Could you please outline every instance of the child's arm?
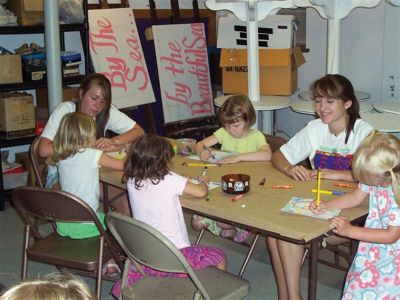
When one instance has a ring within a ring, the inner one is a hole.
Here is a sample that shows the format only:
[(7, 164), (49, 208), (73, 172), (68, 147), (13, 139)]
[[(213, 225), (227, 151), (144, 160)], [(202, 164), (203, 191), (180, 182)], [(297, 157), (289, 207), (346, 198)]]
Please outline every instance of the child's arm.
[(241, 162), (242, 161), (269, 161), (271, 160), (272, 152), (269, 145), (263, 145), (258, 151), (254, 152), (243, 153), (225, 158), (219, 161), (219, 163), (225, 164)]
[(125, 159), (118, 159), (110, 156), (103, 152), (99, 160), (99, 165), (110, 168), (118, 170), (123, 170), (124, 166)]
[[(350, 181), (354, 181), (354, 179), (352, 175), (352, 172), (348, 170), (336, 170), (326, 169), (322, 169), (321, 172), (321, 177), (322, 179), (339, 180)], [(313, 174), (312, 172), (312, 177), (315, 178), (317, 177), (317, 173), (315, 171)]]
[(311, 180), (311, 178), (312, 170), (310, 170), (301, 165), (293, 165), (289, 163), (289, 162), (284, 155), (280, 150), (278, 150), (273, 153), (272, 158), (271, 160), (274, 167), (284, 173), (288, 176), (297, 180), (307, 181)]
[(200, 182), (201, 183), (197, 184), (193, 183), (188, 180), (187, 181), (183, 192), (184, 194), (196, 197), (201, 198), (206, 196), (208, 192), (207, 180), (205, 176), (202, 176), (199, 178)]
[(342, 209), (355, 207), (361, 204), (366, 198), (368, 194), (359, 189), (357, 189), (351, 193), (347, 193), (339, 197), (327, 202), (321, 201), (318, 207), (315, 200), (310, 205), (310, 209), (314, 214), (319, 214), (328, 210)]
[(211, 158), (212, 154), (212, 153), (204, 148), (204, 147), (208, 148), (213, 146), (217, 144), (218, 142), (218, 140), (216, 136), (214, 135), (212, 135), (208, 137), (197, 143), (195, 147), (195, 151), (202, 161), (207, 161)]
[(388, 244), (392, 244), (396, 242), (400, 237), (400, 226), (389, 226), (385, 229), (369, 228), (354, 226), (345, 218), (341, 217), (335, 217), (331, 219), (330, 227), (334, 228), (333, 232), (339, 235), (362, 241), (374, 243)]

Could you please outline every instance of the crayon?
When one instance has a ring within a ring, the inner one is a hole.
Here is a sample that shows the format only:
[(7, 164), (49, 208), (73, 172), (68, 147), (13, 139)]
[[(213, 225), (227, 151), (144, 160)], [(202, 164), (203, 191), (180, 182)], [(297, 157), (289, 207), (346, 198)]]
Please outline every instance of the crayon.
[(245, 194), (239, 194), (237, 195), (232, 198), (231, 199), (232, 202), (236, 202), (235, 201), (240, 199), (244, 197)]
[(295, 187), (292, 185), (274, 185), (273, 184), (272, 189), (292, 189)]
[(184, 162), (183, 161), (182, 166), (192, 166), (209, 167), (217, 167), (221, 166), (221, 164), (207, 163), (188, 163)]
[[(335, 195), (342, 195), (346, 193), (341, 191), (327, 190), (320, 190), (320, 194)], [(317, 189), (312, 189), (311, 192), (316, 193), (317, 193)]]
[(335, 183), (334, 186), (341, 187), (350, 188), (354, 188), (354, 185), (347, 183)]
[(320, 191), (321, 175), (321, 171), (322, 170), (318, 169), (317, 182), (317, 194), (316, 205), (319, 206), (320, 202)]

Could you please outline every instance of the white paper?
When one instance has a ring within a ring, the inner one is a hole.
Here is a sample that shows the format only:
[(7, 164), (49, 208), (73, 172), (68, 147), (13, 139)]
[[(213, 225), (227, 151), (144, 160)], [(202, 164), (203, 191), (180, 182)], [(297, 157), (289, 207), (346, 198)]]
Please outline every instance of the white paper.
[(324, 219), (330, 219), (340, 214), (341, 210), (326, 211), (326, 212), (319, 214), (315, 214), (309, 209), (311, 202), (315, 200), (313, 199), (307, 199), (296, 197), (292, 197), (288, 203), (280, 210), (284, 212), (301, 215), (315, 218)]

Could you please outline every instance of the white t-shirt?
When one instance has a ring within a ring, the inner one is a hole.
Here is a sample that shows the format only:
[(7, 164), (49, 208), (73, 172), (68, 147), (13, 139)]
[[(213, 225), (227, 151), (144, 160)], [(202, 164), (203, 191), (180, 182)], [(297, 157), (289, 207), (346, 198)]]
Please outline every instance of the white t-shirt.
[[(43, 137), (53, 140), (56, 133), (59, 127), (62, 118), (68, 113), (75, 112), (76, 110), (76, 106), (74, 102), (70, 101), (66, 101), (59, 104), (54, 110), (51, 114), (41, 135)], [(105, 130), (109, 130), (117, 134), (121, 134), (133, 128), (137, 123), (125, 114), (121, 112), (112, 105), (111, 104), (109, 119), (106, 125)]]
[(96, 212), (99, 205), (99, 165), (98, 163), (103, 151), (96, 149), (86, 148), (83, 152), (79, 152), (72, 156), (58, 162), (59, 181), (62, 190), (66, 191), (79, 197), (83, 200)]
[(188, 179), (175, 173), (171, 172), (165, 176), (165, 178), (156, 185), (152, 184), (150, 180), (146, 181), (141, 189), (137, 190), (134, 185), (134, 181), (130, 178), (127, 183), (127, 187), (133, 218), (145, 223), (153, 227), (159, 231), (165, 236), (179, 249), (190, 246), (190, 242), (188, 236), (186, 227), (183, 216), (182, 208), (178, 196), (182, 196), (187, 180)]
[(356, 120), (353, 130), (350, 134), (347, 144), (345, 144), (346, 131), (342, 131), (338, 136), (330, 133), (328, 125), (323, 123), (320, 118), (311, 121), (284, 145), (280, 149), (283, 154), (290, 164), (294, 165), (302, 161), (308, 157), (314, 169), (315, 168), (324, 168), (340, 170), (349, 170), (351, 165), (352, 157), (360, 144), (373, 128), (370, 124), (360, 119)]

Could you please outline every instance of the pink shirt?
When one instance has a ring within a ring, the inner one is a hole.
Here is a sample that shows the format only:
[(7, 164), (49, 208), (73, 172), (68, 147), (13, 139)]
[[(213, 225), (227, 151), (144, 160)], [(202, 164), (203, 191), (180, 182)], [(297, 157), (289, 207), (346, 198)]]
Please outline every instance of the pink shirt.
[(187, 181), (187, 178), (181, 176), (171, 171), (165, 178), (156, 185), (152, 184), (150, 180), (146, 181), (140, 190), (135, 189), (134, 182), (131, 178), (127, 181), (127, 188), (133, 217), (138, 220), (143, 222), (155, 228), (168, 238), (177, 248), (190, 247), (190, 242), (188, 236), (186, 227), (183, 216), (182, 208), (178, 196), (182, 195)]

